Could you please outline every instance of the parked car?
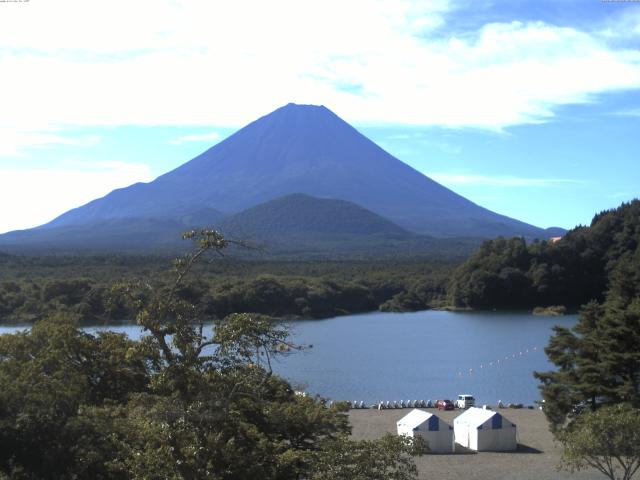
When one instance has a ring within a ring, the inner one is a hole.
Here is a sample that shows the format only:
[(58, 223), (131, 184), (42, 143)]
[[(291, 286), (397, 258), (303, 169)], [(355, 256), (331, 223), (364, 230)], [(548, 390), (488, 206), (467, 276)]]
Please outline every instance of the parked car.
[(443, 399), (445, 400), (437, 400), (435, 404), (435, 407), (440, 410), (452, 410), (454, 409), (454, 405), (452, 401), (448, 399)]
[(459, 394), (455, 404), (455, 407), (462, 409), (466, 409), (475, 405), (475, 399), (472, 395), (466, 394), (461, 394), (460, 396)]

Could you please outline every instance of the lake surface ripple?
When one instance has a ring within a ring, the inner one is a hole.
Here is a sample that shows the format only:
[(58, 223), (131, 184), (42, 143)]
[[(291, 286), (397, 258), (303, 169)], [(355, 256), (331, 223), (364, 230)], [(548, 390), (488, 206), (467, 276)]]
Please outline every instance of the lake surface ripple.
[[(466, 312), (422, 311), (410, 313), (389, 313), (377, 312), (324, 319), (289, 322), (293, 342), (300, 344), (312, 344), (312, 348), (278, 358), (274, 363), (274, 370), (291, 381), (296, 387), (337, 400), (364, 401), (368, 404), (384, 400), (404, 400), (448, 398), (452, 399), (461, 393), (473, 393), (478, 403), (495, 405), (498, 401), (530, 404), (541, 398), (532, 372), (553, 369), (544, 352), (554, 325), (574, 326), (578, 316), (544, 317), (522, 312)], [(132, 338), (139, 338), (142, 330), (136, 325), (117, 324), (86, 328), (89, 333), (107, 329), (126, 333)], [(0, 326), (0, 334), (25, 329), (25, 326)]]

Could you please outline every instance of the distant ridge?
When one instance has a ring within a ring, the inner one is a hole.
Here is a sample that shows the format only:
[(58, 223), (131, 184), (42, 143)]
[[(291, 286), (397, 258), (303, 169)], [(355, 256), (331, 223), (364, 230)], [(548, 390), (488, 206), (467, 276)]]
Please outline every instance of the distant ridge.
[(176, 235), (173, 229), (176, 225), (208, 225), (224, 216), (230, 217), (242, 211), (277, 198), (300, 193), (317, 198), (347, 201), (382, 217), (405, 230), (437, 237), (471, 237), (524, 236), (528, 238), (547, 238), (550, 234), (542, 229), (490, 211), (475, 204), (439, 184), (390, 155), (324, 106), (288, 104), (253, 122), (192, 160), (148, 183), (139, 183), (112, 192), (85, 205), (67, 212), (45, 225), (25, 232), (0, 235), (0, 245), (14, 244), (17, 237), (24, 246), (45, 243), (56, 249), (56, 241), (66, 246), (83, 238), (91, 238), (91, 233), (82, 231), (102, 224), (101, 242), (109, 243), (108, 225), (118, 225), (124, 244), (128, 235), (137, 246), (142, 232), (138, 226), (152, 221), (163, 237), (162, 223), (171, 228), (166, 234)]
[(548, 239), (554, 237), (560, 237), (566, 234), (567, 230), (563, 228), (559, 227), (550, 227), (545, 229), (546, 237)]
[(282, 238), (287, 235), (314, 237), (341, 235), (363, 236), (372, 235), (404, 238), (416, 236), (381, 216), (348, 201), (331, 199), (321, 199), (298, 193), (277, 198), (250, 208), (221, 220), (217, 225), (221, 231), (236, 236), (248, 235), (260, 239)]
[(432, 256), (462, 259), (481, 244), (478, 239), (438, 239), (409, 232), (381, 216), (348, 201), (332, 199), (322, 199), (299, 193), (284, 196), (263, 203), (223, 219), (214, 226), (228, 237), (246, 241), (268, 255), (313, 258), (366, 258)]

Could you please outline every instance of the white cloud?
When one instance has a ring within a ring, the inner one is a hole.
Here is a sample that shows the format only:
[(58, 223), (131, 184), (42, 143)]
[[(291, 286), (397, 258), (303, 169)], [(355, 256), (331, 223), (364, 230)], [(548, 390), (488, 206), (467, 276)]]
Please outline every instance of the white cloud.
[(640, 117), (640, 108), (636, 108), (638, 109), (631, 109), (615, 112), (615, 115), (625, 116)]
[(604, 37), (617, 40), (630, 40), (640, 36), (640, 7), (626, 8), (615, 13), (606, 21), (603, 28), (598, 33)]
[(454, 143), (435, 139), (432, 139), (429, 134), (422, 132), (415, 132), (411, 133), (398, 133), (385, 136), (382, 141), (378, 141), (378, 144), (389, 150), (397, 151), (396, 145), (402, 145), (406, 141), (419, 143), (419, 145), (440, 150), (449, 154), (458, 154), (462, 152), (462, 146)]
[(433, 172), (435, 173), (424, 173), (430, 178), (445, 185), (468, 185), (479, 186), (502, 187), (542, 187), (565, 186), (569, 184), (583, 184), (584, 182), (580, 180), (553, 178), (534, 178), (510, 176), (491, 176), (471, 174), (443, 173)]
[(25, 149), (36, 148), (48, 148), (63, 145), (82, 146), (86, 147), (95, 145), (100, 141), (100, 137), (96, 135), (86, 135), (78, 137), (71, 137), (59, 134), (54, 130), (35, 131), (28, 129), (23, 130), (15, 128), (0, 128), (0, 156), (21, 156)]
[(0, 166), (0, 204), (4, 206), (0, 218), (0, 232), (33, 227), (47, 222), (69, 209), (77, 207), (106, 194), (116, 188), (121, 188), (140, 181), (148, 181), (152, 179), (149, 165), (120, 162), (94, 162), (90, 163), (68, 162), (56, 168), (25, 169)]
[(215, 141), (219, 140), (220, 136), (219, 132), (210, 132), (210, 133), (186, 135), (170, 141), (167, 143), (174, 145), (180, 145), (187, 142), (205, 142)]
[(606, 35), (537, 22), (494, 23), (460, 37), (448, 33), (445, 22), (452, 5), (449, 1), (368, 0), (301, 2), (294, 0), (215, 2), (200, 0), (185, 1), (153, 0), (90, 2), (84, 0), (58, 0), (54, 2), (30, 2), (22, 8), (4, 9), (0, 18), (0, 71), (4, 72), (0, 92), (0, 126), (35, 130), (34, 125), (241, 125), (288, 102), (325, 104), (350, 121), (387, 122), (498, 129), (517, 124), (549, 120), (558, 105), (592, 101), (596, 94), (614, 90), (640, 87), (640, 51), (608, 46)]

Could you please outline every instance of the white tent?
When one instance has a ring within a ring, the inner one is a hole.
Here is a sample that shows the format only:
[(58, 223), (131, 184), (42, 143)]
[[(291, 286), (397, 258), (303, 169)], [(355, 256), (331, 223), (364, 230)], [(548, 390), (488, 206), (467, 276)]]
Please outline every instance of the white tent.
[(454, 419), (454, 428), (455, 442), (469, 449), (479, 451), (506, 451), (517, 449), (516, 429), (516, 425), (505, 419), (502, 415), (495, 411), (472, 407)]
[(399, 435), (405, 435), (411, 437), (420, 436), (427, 441), (430, 452), (439, 453), (450, 453), (454, 451), (453, 432), (453, 428), (448, 424), (435, 415), (418, 409), (414, 409), (397, 422), (397, 430)]

